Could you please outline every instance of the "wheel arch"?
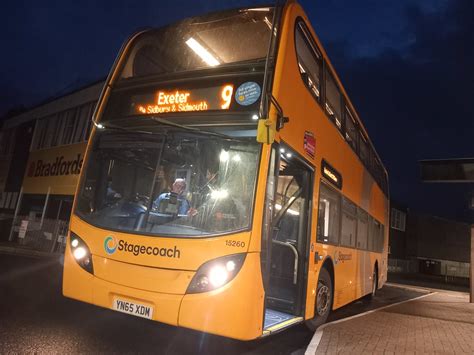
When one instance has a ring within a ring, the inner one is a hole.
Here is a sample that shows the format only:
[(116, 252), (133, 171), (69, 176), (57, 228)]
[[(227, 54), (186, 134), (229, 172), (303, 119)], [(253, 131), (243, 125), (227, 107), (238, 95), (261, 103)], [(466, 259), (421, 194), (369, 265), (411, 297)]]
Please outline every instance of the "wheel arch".
[[(320, 272), (322, 268), (325, 268), (328, 272), (331, 278), (332, 286), (332, 290), (331, 294), (332, 300), (332, 305), (331, 309), (334, 305), (334, 298), (335, 282), (335, 278), (334, 263), (331, 257), (327, 256), (329, 257), (326, 257), (321, 267)], [(318, 274), (318, 278), (319, 280), (319, 276)]]
[(379, 274), (379, 270), (378, 259), (376, 259), (374, 265), (374, 272), (376, 276), (376, 280), (377, 284), (376, 287), (378, 290), (379, 286), (380, 277)]

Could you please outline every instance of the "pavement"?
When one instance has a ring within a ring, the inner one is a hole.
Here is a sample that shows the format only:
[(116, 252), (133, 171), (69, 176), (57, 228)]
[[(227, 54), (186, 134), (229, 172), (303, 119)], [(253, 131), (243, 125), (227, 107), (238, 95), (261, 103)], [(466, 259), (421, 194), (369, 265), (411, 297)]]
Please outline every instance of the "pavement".
[(347, 318), (326, 324), (318, 329), (306, 351), (306, 355), (347, 353), (354, 354), (400, 354), (431, 353), (454, 354), (474, 354), (474, 304), (469, 302), (469, 293), (436, 290), (432, 290), (427, 293), (412, 300), (405, 301)]

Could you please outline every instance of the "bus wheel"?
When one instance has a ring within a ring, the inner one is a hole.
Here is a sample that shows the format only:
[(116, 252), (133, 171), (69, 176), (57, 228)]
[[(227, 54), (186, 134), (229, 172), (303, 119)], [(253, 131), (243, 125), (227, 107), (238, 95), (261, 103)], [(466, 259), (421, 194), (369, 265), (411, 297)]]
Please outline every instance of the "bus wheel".
[(311, 331), (315, 331), (319, 326), (325, 323), (327, 319), (332, 308), (333, 294), (333, 287), (331, 278), (329, 273), (326, 268), (322, 268), (320, 272), (316, 296), (315, 310), (315, 314), (313, 319), (306, 321), (306, 325)]
[(372, 277), (372, 286), (371, 293), (367, 294), (365, 298), (366, 298), (367, 301), (371, 301), (375, 296), (377, 291), (378, 279), (378, 271), (376, 266), (374, 266), (374, 269)]

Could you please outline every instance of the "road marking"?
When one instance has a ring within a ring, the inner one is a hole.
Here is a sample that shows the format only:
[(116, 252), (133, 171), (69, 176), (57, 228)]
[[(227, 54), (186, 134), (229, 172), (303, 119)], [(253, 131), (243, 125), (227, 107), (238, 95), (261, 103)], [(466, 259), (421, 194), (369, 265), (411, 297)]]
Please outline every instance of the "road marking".
[(436, 292), (430, 292), (424, 295), (419, 296), (414, 298), (402, 301), (392, 304), (384, 306), (355, 315), (324, 324), (317, 329), (312, 339), (305, 352), (305, 355), (314, 355), (322, 337), (324, 329), (329, 326), (335, 324), (340, 323), (356, 318), (376, 312), (387, 308), (396, 306), (405, 303), (413, 301), (429, 296), (439, 293), (435, 291)]
[(394, 287), (412, 290), (417, 291), (425, 291), (449, 293), (460, 294), (469, 294), (469, 292), (465, 291), (461, 291), (445, 289), (434, 288), (426, 287), (411, 285), (400, 284), (389, 282), (385, 283), (385, 285), (389, 286)]

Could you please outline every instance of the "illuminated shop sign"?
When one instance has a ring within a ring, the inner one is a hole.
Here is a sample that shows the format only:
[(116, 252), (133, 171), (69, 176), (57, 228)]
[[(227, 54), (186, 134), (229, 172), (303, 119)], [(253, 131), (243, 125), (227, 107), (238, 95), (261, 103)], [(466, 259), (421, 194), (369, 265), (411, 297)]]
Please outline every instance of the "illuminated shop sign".
[(75, 191), (82, 166), (86, 147), (86, 142), (70, 145), (38, 150), (34, 150), (31, 152), (28, 160), (22, 187), (24, 193), (33, 194), (44, 194), (48, 193), (62, 195), (73, 195)]
[(187, 89), (161, 90), (157, 91), (154, 95), (138, 95), (134, 96), (132, 101), (134, 102), (132, 114), (157, 114), (179, 112), (190, 112), (216, 110), (228, 110), (232, 101), (234, 88), (232, 84), (226, 84), (221, 86), (188, 90)]
[(342, 175), (328, 163), (323, 159), (321, 165), (321, 171), (323, 176), (330, 182), (337, 187), (337, 188), (342, 189), (342, 183), (343, 183), (342, 179)]
[(80, 153), (76, 155), (75, 159), (68, 160), (63, 155), (55, 157), (54, 161), (44, 161), (40, 159), (30, 162), (27, 172), (27, 177), (37, 177), (60, 176), (74, 174), (76, 175), (79, 174), (83, 163), (83, 158)]

